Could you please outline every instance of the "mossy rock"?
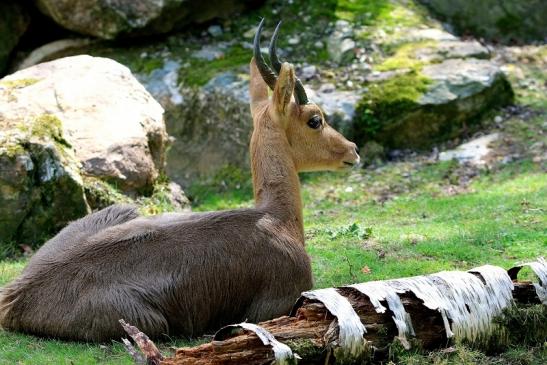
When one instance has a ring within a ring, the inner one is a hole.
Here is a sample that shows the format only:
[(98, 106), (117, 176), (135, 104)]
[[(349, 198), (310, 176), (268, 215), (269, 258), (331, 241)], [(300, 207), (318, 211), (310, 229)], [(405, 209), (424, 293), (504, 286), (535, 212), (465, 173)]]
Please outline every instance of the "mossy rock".
[(542, 0), (516, 0), (512, 1), (502, 0), (483, 0), (479, 1), (457, 0), (419, 0), (419, 2), (425, 4), (432, 13), (442, 20), (449, 23), (461, 34), (471, 34), (491, 40), (505, 42), (538, 40), (543, 41), (547, 35), (547, 3)]
[(0, 80), (0, 243), (15, 241), (36, 246), (57, 232), (69, 222), (97, 209), (119, 202), (134, 202), (146, 207), (147, 213), (180, 210), (188, 203), (180, 189), (173, 196), (173, 190), (163, 176), (167, 139), (162, 108), (131, 75), (128, 69), (110, 60), (81, 56), (61, 59), (38, 65), (15, 73)]
[(56, 140), (63, 137), (53, 123), (43, 129), (43, 120), (31, 124), (29, 128), (19, 127), (7, 129), (6, 121), (1, 121), (2, 132), (0, 154), (0, 192), (0, 243), (15, 240), (27, 243), (41, 242), (60, 229), (67, 223), (84, 215), (90, 211), (85, 198), (83, 183), (79, 173), (79, 164), (70, 150)]
[(439, 64), (415, 67), (404, 74), (395, 76), (385, 81), (369, 85), (369, 90), (358, 105), (355, 125), (357, 140), (362, 144), (372, 139), (391, 149), (405, 148), (426, 149), (441, 141), (455, 137), (466, 131), (468, 127), (479, 121), (482, 115), (492, 109), (512, 102), (513, 94), (511, 87), (504, 75), (495, 64), (487, 60), (468, 59), (470, 60), (452, 59)]
[(248, 1), (224, 0), (212, 2), (207, 2), (192, 0), (168, 0), (162, 1), (120, 0), (113, 3), (107, 1), (91, 0), (38, 0), (37, 4), (40, 10), (64, 28), (83, 34), (90, 35), (104, 39), (113, 39), (125, 36), (148, 35), (166, 33), (174, 29), (194, 23), (202, 23), (217, 17), (226, 17), (236, 12), (243, 10), (252, 3), (256, 4), (259, 1)]

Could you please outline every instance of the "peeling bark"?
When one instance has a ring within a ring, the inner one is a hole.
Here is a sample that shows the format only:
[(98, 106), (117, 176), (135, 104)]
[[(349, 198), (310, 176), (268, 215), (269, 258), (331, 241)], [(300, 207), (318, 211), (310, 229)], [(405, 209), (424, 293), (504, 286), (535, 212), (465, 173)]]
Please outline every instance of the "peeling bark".
[(541, 304), (541, 291), (537, 291), (538, 286), (544, 290), (546, 283), (543, 278), (545, 264), (540, 261), (535, 270), (541, 282), (537, 284), (513, 281), (506, 271), (498, 267), (488, 265), (473, 269), (468, 272), (443, 272), (432, 275), (357, 284), (345, 287), (324, 289), (305, 292), (295, 305), (290, 315), (261, 323), (257, 326), (246, 323), (227, 327), (219, 331), (212, 342), (192, 348), (179, 348), (174, 356), (161, 361), (162, 365), (263, 364), (291, 364), (297, 362), (301, 364), (362, 363), (374, 358), (378, 359), (385, 358), (392, 343), (397, 340), (407, 349), (417, 344), (424, 349), (430, 350), (449, 346), (452, 337), (480, 346), (487, 344), (489, 339), (494, 338), (498, 330), (493, 320), (504, 309), (516, 303), (531, 304)]

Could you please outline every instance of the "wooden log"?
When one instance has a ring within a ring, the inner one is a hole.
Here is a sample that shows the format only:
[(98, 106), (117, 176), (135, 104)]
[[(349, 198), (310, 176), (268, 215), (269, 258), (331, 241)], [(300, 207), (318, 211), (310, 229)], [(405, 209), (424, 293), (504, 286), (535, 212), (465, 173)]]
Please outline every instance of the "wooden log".
[[(493, 342), (498, 343), (498, 339), (505, 333), (502, 322), (493, 320), (515, 304), (525, 305), (546, 303), (547, 283), (547, 264), (542, 258), (507, 272), (501, 268), (487, 265), (464, 272), (458, 271), (442, 272), (430, 275), (357, 284), (344, 287), (322, 289), (303, 293), (290, 315), (281, 317), (255, 325), (246, 323), (226, 327), (217, 332), (212, 342), (191, 348), (179, 348), (172, 357), (161, 359), (161, 355), (146, 336), (133, 327), (124, 325), (146, 356), (148, 364), (178, 365), (293, 364), (299, 358), (298, 364), (351, 364), (367, 362), (372, 359), (385, 359), (395, 342), (399, 341), (406, 350), (412, 345), (427, 350), (442, 348), (450, 345), (453, 337), (486, 348)], [(523, 266), (530, 266), (539, 278), (539, 283), (521, 282), (517, 280), (518, 269)]]
[[(286, 344), (303, 359), (298, 364), (324, 364), (329, 352), (325, 349), (337, 338), (337, 320), (329, 312), (323, 304), (312, 300), (305, 300), (302, 306), (298, 308), (294, 317), (285, 316), (258, 324), (274, 335), (276, 339)], [(159, 364), (166, 365), (228, 365), (245, 364), (254, 365), (271, 364), (275, 359), (269, 346), (263, 345), (256, 335), (244, 330), (237, 330), (232, 333), (232, 337), (191, 348), (178, 348), (173, 357), (166, 358)], [(386, 356), (390, 344), (396, 339), (397, 331), (389, 310), (384, 313), (377, 313), (373, 306), (366, 298), (347, 288), (342, 288), (344, 292), (368, 331), (364, 336), (375, 350), (370, 356), (379, 359)], [(413, 321), (416, 338), (424, 349), (430, 350), (448, 346), (449, 343), (440, 313), (426, 308), (415, 295), (403, 295), (403, 302), (407, 311), (415, 320)], [(531, 282), (515, 282), (514, 299), (516, 303), (527, 304), (540, 304)]]

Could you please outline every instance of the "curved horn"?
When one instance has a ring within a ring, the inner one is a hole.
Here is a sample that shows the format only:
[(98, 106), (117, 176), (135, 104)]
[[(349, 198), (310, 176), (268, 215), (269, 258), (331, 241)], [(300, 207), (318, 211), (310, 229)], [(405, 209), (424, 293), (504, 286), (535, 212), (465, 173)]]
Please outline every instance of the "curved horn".
[(272, 36), (269, 47), (269, 56), (271, 64), (276, 73), (279, 74), (279, 73), (281, 69), (281, 63), (278, 58), (276, 51), (276, 44), (278, 36), (278, 33), (282, 22), (280, 21), (277, 25)]
[[(282, 22), (280, 21), (276, 27), (271, 39), (269, 47), (269, 55), (270, 61), (276, 73), (279, 73), (281, 69), (281, 63), (277, 55), (276, 48), (276, 44), (280, 27)], [(295, 88), (294, 93), (295, 101), (300, 105), (304, 105), (308, 103), (308, 99), (306, 94), (302, 83), (300, 79), (296, 78), (295, 83)]]
[(270, 88), (270, 89), (274, 90), (276, 81), (276, 76), (269, 66), (265, 62), (260, 50), (260, 37), (264, 21), (264, 17), (260, 23), (254, 38), (254, 56), (256, 65), (263, 79)]
[(294, 95), (296, 100), (297, 104), (302, 105), (308, 104), (309, 103), (308, 98), (302, 83), (299, 78), (296, 78), (295, 83)]

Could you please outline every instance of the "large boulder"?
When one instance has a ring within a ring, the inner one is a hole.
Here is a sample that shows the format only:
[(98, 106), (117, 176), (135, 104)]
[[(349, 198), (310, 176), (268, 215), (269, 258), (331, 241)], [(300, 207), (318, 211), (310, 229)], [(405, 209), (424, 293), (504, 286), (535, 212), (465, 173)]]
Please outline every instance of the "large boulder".
[(418, 0), (429, 8), (433, 14), (448, 22), (461, 34), (470, 34), (498, 41), (531, 40), (537, 40), (544, 41), (547, 37), (547, 3), (543, 0), (483, 0), (479, 1), (467, 0)]
[(399, 41), (391, 55), (373, 67), (374, 71), (368, 77), (367, 89), (358, 105), (355, 121), (355, 136), (360, 145), (372, 140), (390, 149), (408, 148), (413, 149), (426, 149), (442, 141), (456, 137), (466, 132), (488, 111), (512, 102), (513, 94), (510, 84), (498, 64), (490, 60), (490, 51), (476, 41), (463, 41), (440, 30), (422, 29), (418, 31), (409, 31)]
[(69, 221), (81, 216), (91, 209), (114, 202), (104, 193), (114, 189), (121, 198), (120, 191), (132, 196), (141, 193), (151, 193), (164, 166), (167, 137), (163, 120), (163, 109), (138, 82), (127, 68), (109, 59), (86, 56), (75, 56), (37, 65), (17, 72), (0, 80), (0, 227), (0, 242), (13, 239), (37, 240), (54, 232)]
[(167, 139), (163, 118), (163, 109), (132, 75), (128, 68), (108, 59), (86, 56), (75, 56), (41, 64), (17, 72), (3, 79), (5, 85), (16, 84), (22, 80), (31, 80), (26, 87), (10, 89), (10, 97), (0, 105), (0, 111), (5, 120), (14, 120), (24, 115), (29, 118), (46, 114), (56, 117), (60, 122), (64, 137), (74, 149), (75, 156), (81, 162), (84, 174), (107, 180), (127, 191), (136, 191), (150, 189), (163, 166)]
[(80, 33), (90, 35), (105, 39), (113, 39), (119, 36), (166, 33), (177, 27), (192, 23), (201, 23), (216, 17), (227, 17), (234, 12), (242, 10), (250, 4), (260, 2), (255, 0), (238, 1), (234, 0), (225, 0), (210, 2), (191, 0), (120, 0), (116, 1), (98, 0), (37, 0), (37, 4), (40, 10), (65, 28)]
[(9, 0), (0, 2), (0, 75), (4, 72), (8, 63), (11, 52), (18, 43), (20, 38), (26, 30), (30, 22), (30, 18), (21, 4), (15, 1)]

